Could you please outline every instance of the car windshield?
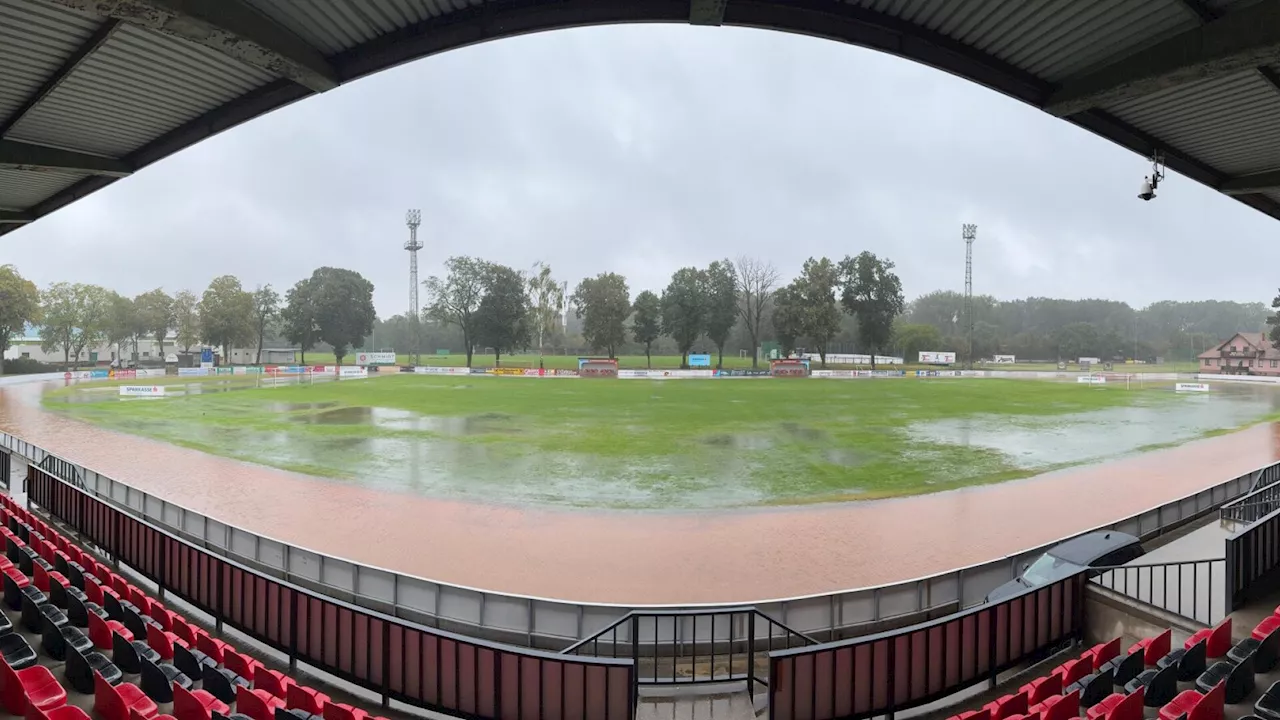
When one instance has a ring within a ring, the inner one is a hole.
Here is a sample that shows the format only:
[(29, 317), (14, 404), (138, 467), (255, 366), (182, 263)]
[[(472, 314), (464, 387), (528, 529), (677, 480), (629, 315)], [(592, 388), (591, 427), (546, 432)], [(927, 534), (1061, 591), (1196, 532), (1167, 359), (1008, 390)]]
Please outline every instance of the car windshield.
[(1080, 566), (1046, 553), (1029, 566), (1023, 574), (1023, 578), (1030, 586), (1040, 586), (1072, 574), (1082, 569)]

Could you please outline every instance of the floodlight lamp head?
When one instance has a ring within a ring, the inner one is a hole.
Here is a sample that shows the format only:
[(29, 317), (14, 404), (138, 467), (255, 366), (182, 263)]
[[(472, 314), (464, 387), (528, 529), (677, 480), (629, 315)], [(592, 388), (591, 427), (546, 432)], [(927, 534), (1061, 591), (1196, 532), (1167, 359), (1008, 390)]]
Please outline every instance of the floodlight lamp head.
[(421, 221), (421, 211), (418, 209), (409, 209), (406, 214), (406, 225), (411, 228), (415, 228), (419, 226)]
[(1155, 189), (1149, 177), (1144, 177), (1140, 187), (1139, 198), (1145, 201), (1149, 201), (1156, 197)]

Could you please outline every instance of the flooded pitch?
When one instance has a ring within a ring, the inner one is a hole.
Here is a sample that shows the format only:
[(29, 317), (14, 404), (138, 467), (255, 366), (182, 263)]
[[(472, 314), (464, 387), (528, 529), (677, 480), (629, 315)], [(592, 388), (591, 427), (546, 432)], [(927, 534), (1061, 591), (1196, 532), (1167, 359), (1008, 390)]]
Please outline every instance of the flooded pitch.
[[(249, 464), (97, 428), (38, 407), (39, 386), (0, 386), (0, 427), (143, 490), (238, 526), (331, 554), (457, 584), (541, 596), (597, 602), (743, 602), (882, 584), (982, 562), (1123, 517), (1277, 460), (1277, 428), (1267, 424), (1230, 434), (1015, 482), (901, 499), (786, 508), (706, 512), (646, 512), (518, 507), (379, 490), (377, 486), (326, 480)], [(1242, 387), (1220, 393), (1217, 385), (1212, 398), (1187, 398), (1188, 413), (1161, 425), (1138, 408), (1107, 410), (1119, 414), (1074, 418), (1079, 432), (1096, 432), (1093, 442), (1063, 442), (1074, 436), (1032, 419), (923, 424), (912, 431), (955, 442), (1026, 451), (1025, 462), (1053, 462), (1043, 449), (1055, 442), (1074, 458), (1110, 457), (1197, 434), (1218, 422), (1237, 423), (1275, 412), (1277, 401), (1270, 389)], [(376, 422), (463, 436), (480, 425), (509, 423), (504, 414), (448, 420), (377, 408), (343, 408), (315, 403), (276, 408), (297, 417), (293, 422), (331, 427)], [(712, 432), (702, 440), (714, 449), (773, 443), (776, 438)], [(343, 455), (342, 439), (308, 451)], [(833, 461), (859, 462), (855, 448)], [(790, 432), (804, 435), (812, 430), (799, 423)]]

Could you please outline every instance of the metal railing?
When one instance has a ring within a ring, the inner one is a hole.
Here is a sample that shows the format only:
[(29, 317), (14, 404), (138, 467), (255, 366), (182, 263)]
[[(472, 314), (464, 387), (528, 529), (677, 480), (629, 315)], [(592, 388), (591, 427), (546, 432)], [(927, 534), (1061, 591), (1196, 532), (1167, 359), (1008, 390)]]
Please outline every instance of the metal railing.
[(635, 712), (634, 666), (630, 659), (568, 656), (489, 642), (417, 625), (289, 584), (208, 552), (88, 494), (40, 468), (30, 466), (27, 481), (29, 502), (61, 521), (80, 537), (156, 584), (162, 593), (173, 595), (257, 641), (288, 655), (292, 663), (299, 662), (382, 695), (385, 706), (393, 699), (418, 707), (473, 718), (515, 718), (519, 720), (633, 720)]
[[(863, 635), (887, 621), (910, 622), (982, 604), (988, 592), (1016, 576), (1020, 568), (1057, 543), (1088, 531), (1116, 530), (1149, 540), (1217, 510), (1224, 504), (1250, 491), (1258, 477), (1269, 470), (1280, 473), (1280, 463), (1268, 465), (1124, 518), (1000, 558), (923, 577), (877, 586), (770, 600), (743, 599), (714, 603), (652, 606), (577, 602), (490, 591), (408, 575), (295, 546), (286, 541), (245, 530), (137, 489), (68, 460), (68, 465), (79, 472), (87, 492), (198, 546), (263, 573), (358, 606), (367, 607), (416, 622), (492, 640), (558, 651), (612, 624), (633, 610), (700, 609), (751, 605), (788, 626), (824, 642)], [(0, 432), (0, 446), (38, 465), (53, 453), (15, 436)]]
[(82, 474), (76, 465), (59, 457), (49, 454), (37, 465), (51, 474), (82, 489), (87, 489)]
[(1226, 560), (1222, 558), (1213, 559), (1140, 564), (1098, 568), (1098, 574), (1090, 578), (1090, 582), (1147, 605), (1194, 621), (1204, 625), (1214, 625), (1232, 610), (1227, 594), (1227, 579)]
[(781, 623), (753, 606), (707, 610), (633, 611), (596, 633), (566, 648), (562, 654), (602, 657), (631, 657), (636, 669), (636, 683), (643, 685), (718, 683), (744, 679), (750, 687), (757, 683), (767, 686), (768, 654), (774, 650), (817, 644), (816, 640)]
[(3, 488), (8, 489), (10, 485), (11, 465), (11, 454), (4, 449), (0, 449), (0, 484)]
[(1252, 523), (1280, 508), (1280, 467), (1273, 466), (1263, 470), (1250, 492), (1233, 501), (1222, 506), (1219, 512), (1221, 519), (1241, 523)]
[(1280, 568), (1280, 509), (1276, 509), (1228, 537), (1226, 542), (1227, 601), (1233, 611), (1257, 596), (1275, 587), (1277, 583), (1277, 572)]

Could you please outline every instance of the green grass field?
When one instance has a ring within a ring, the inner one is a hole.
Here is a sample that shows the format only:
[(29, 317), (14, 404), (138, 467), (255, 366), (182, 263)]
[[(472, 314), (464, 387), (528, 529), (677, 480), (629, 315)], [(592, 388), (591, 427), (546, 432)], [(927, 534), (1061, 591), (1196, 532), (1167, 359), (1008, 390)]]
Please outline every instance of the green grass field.
[[(1167, 413), (1192, 400), (1154, 382), (1143, 389), (1020, 380), (708, 380), (656, 381), (435, 377), (399, 374), (370, 380), (255, 389), (255, 377), (165, 378), (166, 383), (200, 388), (199, 394), (120, 403), (111, 389), (95, 384), (60, 389), (45, 395), (45, 406), (108, 428), (146, 436), (225, 456), (392, 490), (489, 501), (597, 507), (683, 509), (802, 503), (908, 495), (1018, 478), (1098, 457), (1054, 459), (1052, 448), (1061, 427), (1101, 428), (1099, 454), (1113, 457), (1157, 445), (1149, 440), (1113, 447), (1106, 442), (1107, 413)], [(956, 439), (957, 428), (965, 434), (1015, 437), (1015, 447)], [(1196, 435), (1239, 424), (1235, 417), (1197, 428)], [(1029, 461), (1016, 443), (1040, 443)], [(1152, 423), (1125, 415), (1118, 423)]]

